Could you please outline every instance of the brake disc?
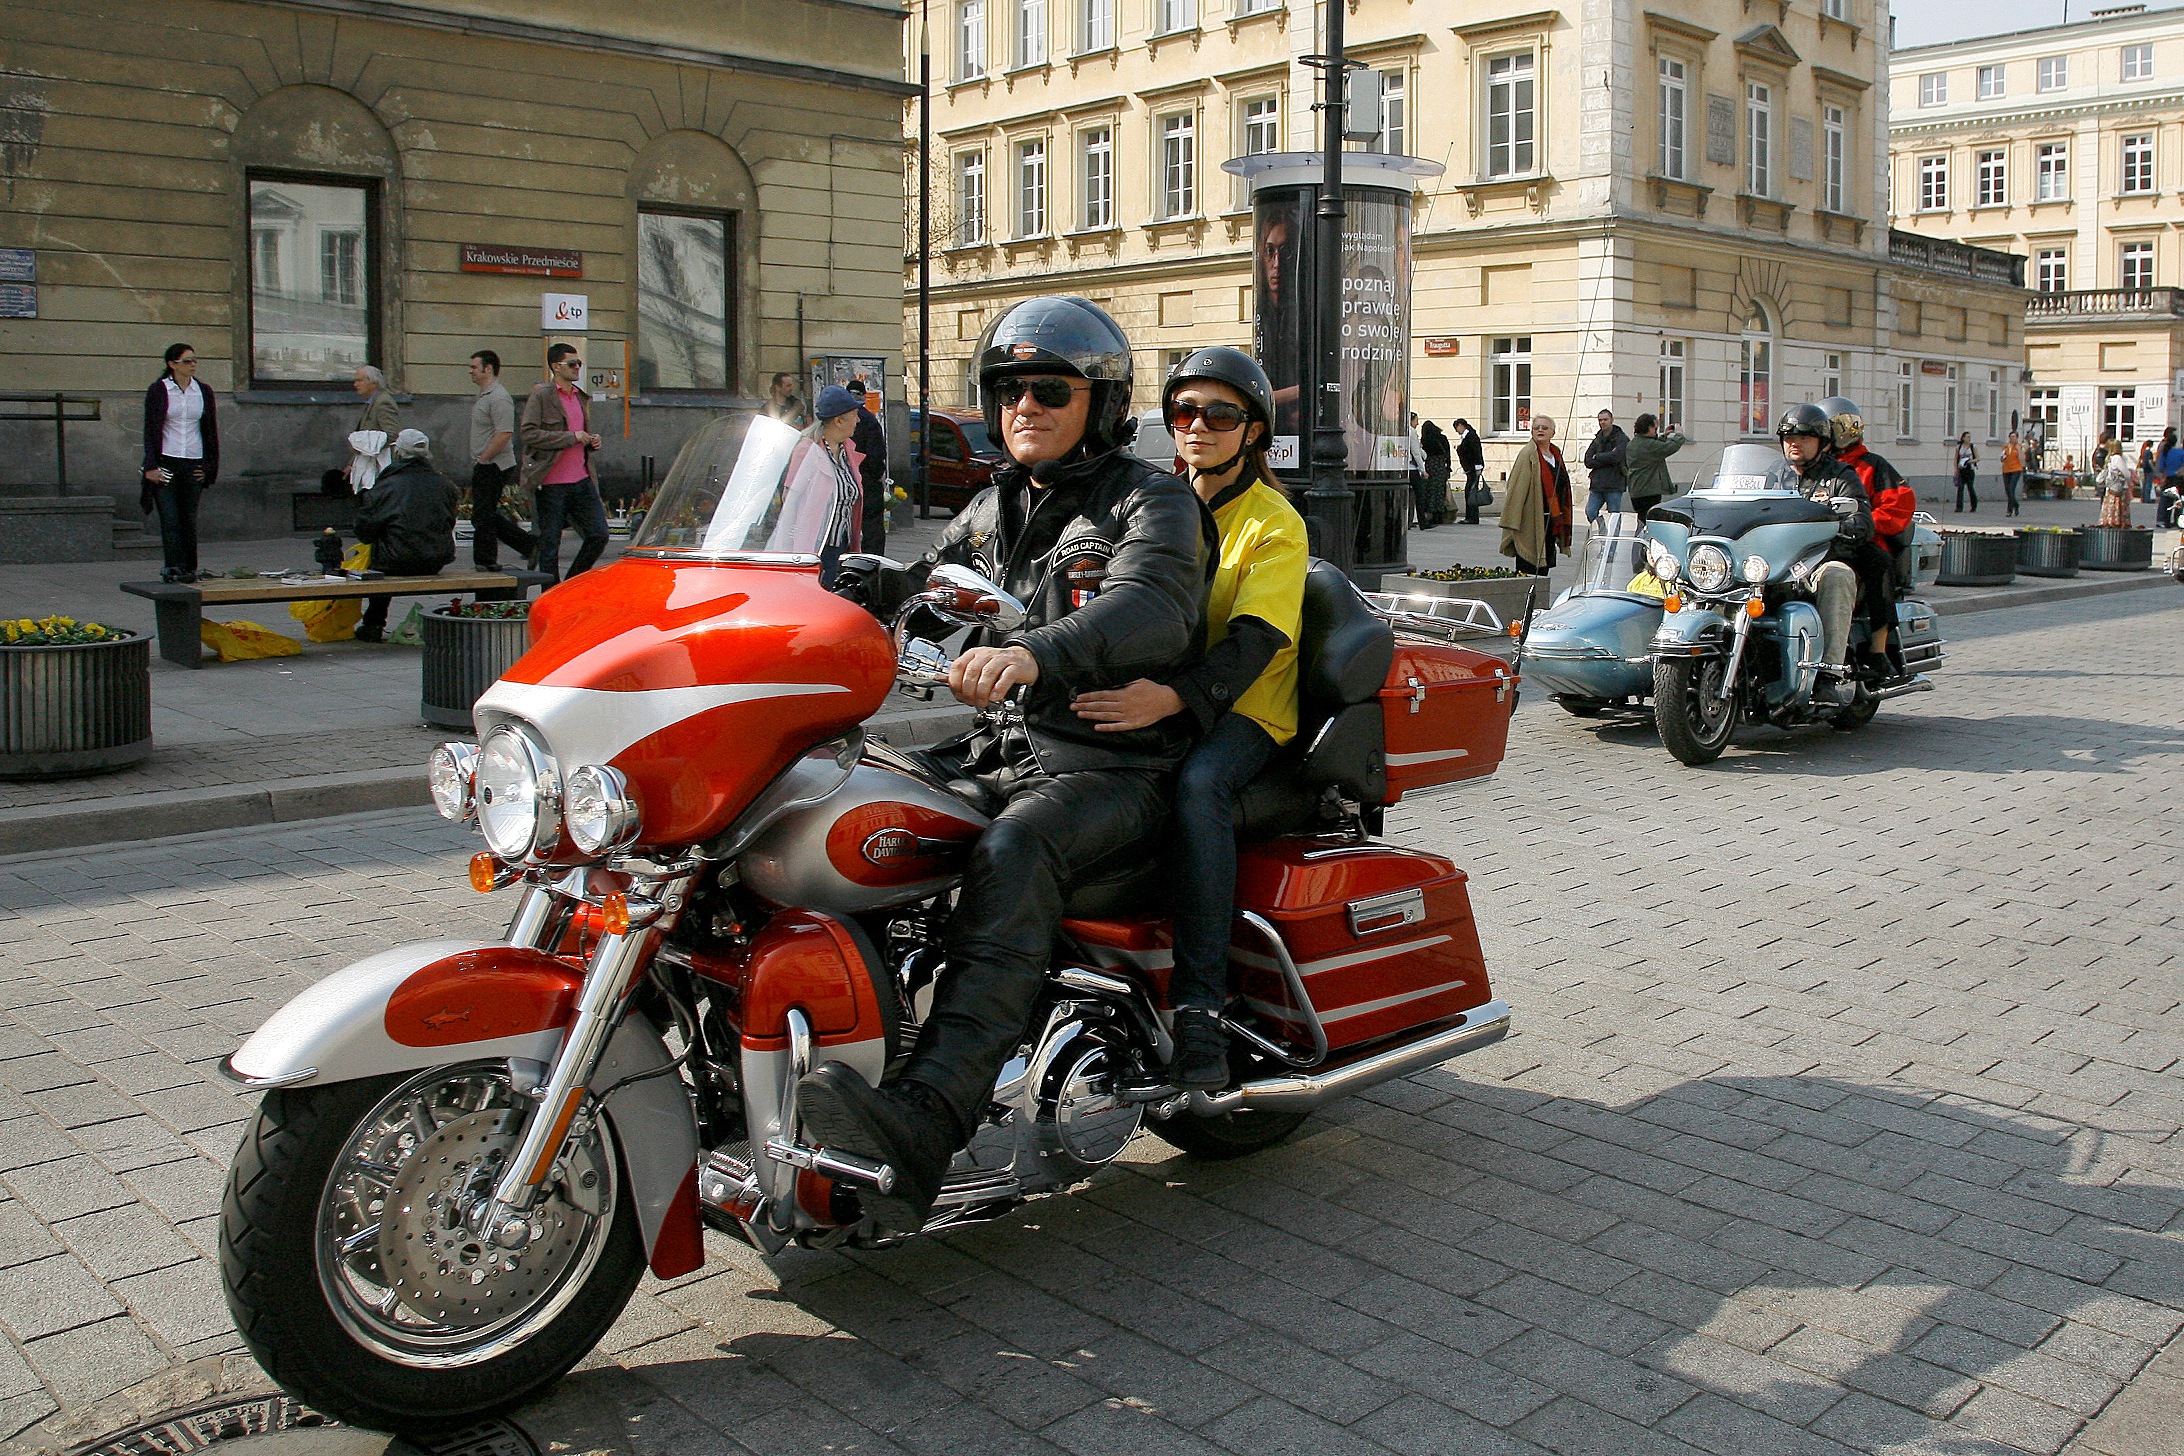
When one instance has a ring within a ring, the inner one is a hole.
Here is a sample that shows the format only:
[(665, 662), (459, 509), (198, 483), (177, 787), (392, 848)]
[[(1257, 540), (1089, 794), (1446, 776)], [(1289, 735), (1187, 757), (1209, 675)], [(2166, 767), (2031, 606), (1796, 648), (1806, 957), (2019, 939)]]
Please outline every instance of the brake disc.
[(474, 1197), (489, 1191), (519, 1139), (516, 1131), (504, 1131), (506, 1112), (488, 1110), (449, 1120), (412, 1152), (388, 1194), (377, 1247), (387, 1285), (410, 1311), (443, 1327), (471, 1329), (493, 1324), (523, 1311), (552, 1289), (573, 1258), (592, 1220), (558, 1197), (548, 1196), (524, 1215), (533, 1233), (522, 1249), (508, 1250), (486, 1242), (462, 1218)]

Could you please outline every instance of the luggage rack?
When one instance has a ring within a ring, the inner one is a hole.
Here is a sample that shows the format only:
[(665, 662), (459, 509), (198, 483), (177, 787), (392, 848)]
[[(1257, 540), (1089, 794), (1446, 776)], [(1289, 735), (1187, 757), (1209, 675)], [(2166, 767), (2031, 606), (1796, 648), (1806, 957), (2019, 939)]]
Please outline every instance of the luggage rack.
[(1491, 604), (1482, 599), (1386, 593), (1362, 593), (1371, 609), (1399, 631), (1451, 642), (1473, 637), (1505, 635), (1507, 628)]

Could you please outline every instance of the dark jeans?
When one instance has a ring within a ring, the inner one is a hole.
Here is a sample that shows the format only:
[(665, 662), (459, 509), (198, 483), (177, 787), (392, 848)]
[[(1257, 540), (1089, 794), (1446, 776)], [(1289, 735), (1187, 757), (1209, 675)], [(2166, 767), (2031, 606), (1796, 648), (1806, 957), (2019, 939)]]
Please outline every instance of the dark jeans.
[(2002, 478), (2006, 497), (2007, 515), (2020, 514), (2019, 491), (2024, 472), (2004, 472)]
[(505, 543), (527, 560), (537, 551), (538, 539), (500, 513), (500, 497), (515, 472), (495, 465), (481, 463), (475, 465), (470, 485), (473, 528), (472, 560), (477, 569), (498, 570), (499, 545)]
[(536, 519), (538, 548), (535, 567), (557, 580), (562, 579), (559, 560), (560, 542), (565, 523), (575, 528), (582, 543), (567, 572), (568, 577), (579, 574), (595, 564), (607, 545), (608, 533), (604, 507), (594, 479), (588, 476), (579, 481), (559, 484), (541, 484), (537, 489)]
[(1484, 472), (1483, 467), (1466, 466), (1465, 511), (1464, 519), (1466, 524), (1478, 524), (1481, 501), (1481, 483)]
[[(440, 569), (439, 565), (408, 561), (395, 556), (382, 560), (375, 548), (371, 567), (389, 576), (425, 576), (436, 575)], [(366, 604), (357, 628), (360, 634), (383, 635), (393, 597), (389, 596), (373, 596), (366, 599)]]
[[(965, 1138), (978, 1127), (1000, 1069), (1024, 1037), (1037, 1002), (1069, 885), (1148, 851), (1145, 842), (1164, 821), (1169, 775), (1146, 770), (1114, 769), (1022, 778), (1003, 788), (1004, 771), (974, 776), (1009, 795), (1006, 804), (977, 842), (944, 937), (945, 965), (915, 1051), (900, 1075), (933, 1091), (950, 1107)], [(946, 766), (951, 760), (937, 752), (933, 759)]]
[(164, 570), (174, 573), (195, 573), (199, 565), (197, 526), (198, 503), (204, 489), (202, 461), (161, 456), (160, 466), (172, 475), (171, 481), (153, 488), (153, 496), (159, 516)]
[(1966, 495), (1970, 496), (1970, 509), (1976, 513), (1979, 504), (1976, 488), (1976, 470), (1971, 467), (1960, 467), (1956, 475), (1956, 510), (1962, 512), (1965, 508)]
[(1174, 965), (1170, 985), (1171, 1006), (1219, 1010), (1225, 1003), (1237, 863), (1237, 801), (1241, 792), (1265, 767), (1279, 749), (1272, 738), (1253, 720), (1233, 711), (1221, 719), (1184, 762), (1177, 780), (1174, 827)]

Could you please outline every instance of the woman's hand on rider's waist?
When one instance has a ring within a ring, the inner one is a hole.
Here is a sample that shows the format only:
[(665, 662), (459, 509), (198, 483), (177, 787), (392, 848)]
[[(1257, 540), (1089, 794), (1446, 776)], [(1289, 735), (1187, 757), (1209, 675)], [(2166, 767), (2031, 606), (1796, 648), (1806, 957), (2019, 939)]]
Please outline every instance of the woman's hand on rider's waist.
[(1177, 692), (1167, 685), (1147, 679), (1138, 679), (1121, 688), (1077, 694), (1072, 700), (1072, 709), (1079, 717), (1092, 721), (1097, 731), (1126, 731), (1142, 729), (1183, 711), (1185, 706)]
[(1024, 647), (1010, 646), (1001, 648), (977, 647), (969, 649), (956, 658), (949, 671), (949, 688), (958, 701), (973, 707), (991, 706), (1004, 700), (1016, 686), (1036, 683), (1040, 675), (1038, 660)]

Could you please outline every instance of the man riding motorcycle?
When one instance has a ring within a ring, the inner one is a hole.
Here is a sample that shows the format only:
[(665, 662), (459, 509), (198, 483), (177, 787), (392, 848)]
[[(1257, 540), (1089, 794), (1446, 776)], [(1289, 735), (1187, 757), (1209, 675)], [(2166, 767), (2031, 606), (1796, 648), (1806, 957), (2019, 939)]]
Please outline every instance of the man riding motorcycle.
[(1802, 493), (1813, 500), (1854, 503), (1842, 518), (1827, 560), (1808, 576), (1806, 586), (1820, 614), (1824, 638), (1824, 660), (1813, 688), (1814, 699), (1850, 707), (1856, 696), (1847, 665), (1849, 638), (1859, 595), (1859, 579), (1853, 563), (1872, 538), (1871, 505), (1856, 472), (1836, 458), (1829, 418), (1818, 405), (1800, 403), (1783, 412), (1775, 432), (1785, 455), (1798, 470)]
[(1916, 494), (1899, 471), (1865, 444), (1862, 409), (1847, 397), (1835, 396), (1821, 401), (1819, 407), (1827, 416), (1837, 459), (1856, 473), (1866, 492), (1875, 519), (1872, 545), (1854, 565), (1860, 574), (1862, 599), (1868, 621), (1875, 624), (1868, 648), (1868, 667), (1884, 680), (1895, 681), (1905, 678), (1901, 652), (1890, 633), (1898, 559), (1910, 546), (1910, 534), (1917, 508)]
[(1022, 688), (1021, 709), (987, 716), (971, 732), (931, 751), (952, 776), (979, 783), (997, 808), (973, 853), (945, 938), (946, 966), (914, 1053), (895, 1078), (876, 1090), (848, 1065), (831, 1061), (800, 1079), (798, 1101), (805, 1124), (822, 1146), (888, 1163), (897, 1173), (892, 1191), (862, 1190), (863, 1208), (887, 1232), (912, 1232), (923, 1225), (953, 1153), (971, 1138), (1003, 1064), (1026, 1032), (1070, 886), (1141, 854), (1166, 815), (1171, 773), (1192, 742), (1187, 723), (1173, 718), (1131, 731), (1103, 732), (1070, 709), (1074, 695), (1169, 676), (1199, 653), (1210, 524), (1190, 485), (1127, 454), (1133, 374), (1129, 341), (1106, 312), (1078, 297), (1044, 296), (1020, 304), (1001, 320), (978, 363), (988, 433), (1012, 458), (903, 581), (845, 566), (851, 590), (884, 614), (939, 563), (966, 564), (1025, 603), (1023, 628), (963, 651), (949, 675), (957, 699), (980, 708), (1001, 705)]

